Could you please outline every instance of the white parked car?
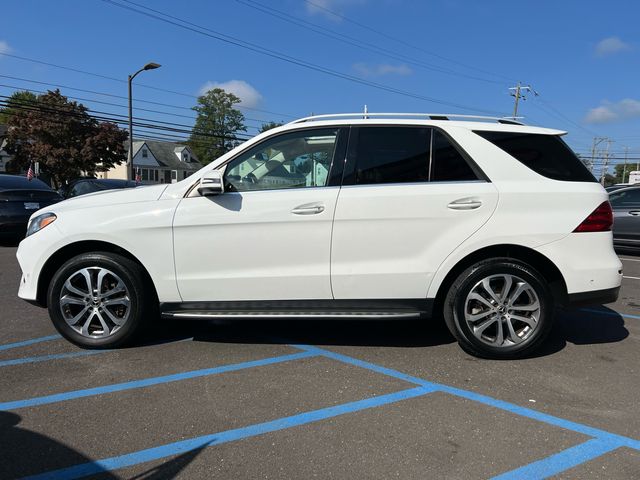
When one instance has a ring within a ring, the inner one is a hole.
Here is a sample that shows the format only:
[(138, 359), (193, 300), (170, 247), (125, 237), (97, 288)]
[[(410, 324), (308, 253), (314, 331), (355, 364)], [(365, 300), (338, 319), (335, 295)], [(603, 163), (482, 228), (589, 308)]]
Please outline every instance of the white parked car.
[(99, 193), (68, 200), (35, 212), (17, 254), (23, 273), (18, 296), (48, 308), (54, 325), (66, 339), (86, 348), (111, 348), (129, 341), (160, 315), (176, 318), (405, 318), (441, 316), (466, 352), (485, 357), (510, 358), (527, 355), (539, 346), (551, 328), (556, 307), (571, 304), (614, 302), (617, 297), (623, 271), (612, 245), (612, 215), (606, 192), (565, 144), (560, 131), (528, 126), (504, 119), (417, 114), (346, 114), (305, 118), (259, 135), (177, 184)]

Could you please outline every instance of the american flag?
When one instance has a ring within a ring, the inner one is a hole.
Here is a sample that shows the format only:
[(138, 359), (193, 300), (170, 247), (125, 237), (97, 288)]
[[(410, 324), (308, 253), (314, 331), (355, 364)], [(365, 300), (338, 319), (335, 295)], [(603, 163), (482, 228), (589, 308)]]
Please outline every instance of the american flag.
[(33, 164), (32, 162), (29, 166), (26, 176), (27, 176), (28, 181), (31, 181), (34, 177), (34, 171)]

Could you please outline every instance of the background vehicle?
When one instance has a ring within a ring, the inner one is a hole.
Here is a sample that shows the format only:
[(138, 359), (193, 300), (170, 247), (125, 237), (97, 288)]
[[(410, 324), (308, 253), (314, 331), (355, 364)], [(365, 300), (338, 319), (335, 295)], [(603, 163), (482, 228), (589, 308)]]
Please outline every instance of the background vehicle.
[(613, 236), (614, 245), (618, 248), (640, 250), (640, 186), (633, 186), (617, 190), (609, 196), (614, 215)]
[(133, 180), (116, 179), (80, 178), (72, 181), (60, 189), (59, 192), (64, 198), (70, 198), (90, 193), (107, 190), (129, 188), (134, 188), (139, 185)]
[(621, 264), (612, 247), (612, 213), (605, 190), (561, 139), (561, 131), (521, 125), (511, 120), (416, 114), (345, 114), (305, 118), (268, 131), (232, 150), (184, 181), (79, 198), (38, 212), (30, 219), (30, 235), (21, 244), (17, 254), (23, 273), (19, 296), (47, 307), (55, 326), (68, 340), (88, 348), (108, 348), (128, 342), (159, 312), (170, 318), (416, 318), (441, 314), (464, 350), (482, 357), (513, 358), (534, 352), (551, 329), (556, 305), (614, 302), (621, 284)]
[(26, 177), (13, 175), (0, 174), (0, 235), (11, 237), (21, 237), (25, 235), (29, 218), (33, 212), (63, 200), (60, 195), (43, 182), (35, 178), (29, 181)]

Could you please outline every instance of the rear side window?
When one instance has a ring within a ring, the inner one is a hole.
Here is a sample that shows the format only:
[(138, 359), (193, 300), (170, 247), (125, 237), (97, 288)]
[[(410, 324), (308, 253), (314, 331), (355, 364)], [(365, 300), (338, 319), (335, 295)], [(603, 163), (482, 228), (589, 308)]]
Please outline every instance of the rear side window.
[(429, 177), (429, 165), (431, 129), (418, 127), (364, 127), (359, 129), (357, 144), (357, 163), (355, 175), (355, 184), (364, 184), (405, 183), (412, 182), (427, 182)]
[(582, 182), (597, 182), (594, 177), (585, 166), (560, 137), (553, 135), (506, 132), (489, 131), (475, 131), (475, 133), (492, 143), (518, 160), (532, 170), (541, 175), (554, 180)]
[(464, 181), (477, 180), (478, 178), (463, 156), (442, 132), (435, 130), (433, 132), (432, 154), (431, 169), (431, 181)]

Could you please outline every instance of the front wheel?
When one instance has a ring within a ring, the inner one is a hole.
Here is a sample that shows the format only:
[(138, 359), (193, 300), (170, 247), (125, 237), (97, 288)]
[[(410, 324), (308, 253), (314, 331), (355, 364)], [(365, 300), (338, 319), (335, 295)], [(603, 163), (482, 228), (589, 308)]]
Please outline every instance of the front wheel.
[(444, 302), (444, 315), (448, 328), (457, 339), (462, 348), (473, 355), (488, 358), (518, 358), (529, 354), (541, 344), (551, 328), (554, 312), (554, 304), (553, 297), (543, 277), (532, 267), (524, 263), (508, 258), (496, 258), (481, 261), (466, 269), (453, 283)]
[(48, 310), (54, 326), (66, 339), (84, 348), (110, 348), (123, 345), (132, 340), (153, 308), (148, 308), (155, 303), (154, 295), (148, 287), (144, 270), (140, 265), (120, 255), (105, 252), (80, 254), (63, 264), (53, 277), (48, 290)]

